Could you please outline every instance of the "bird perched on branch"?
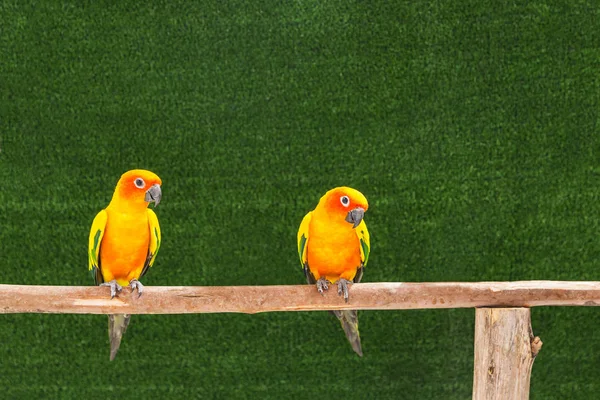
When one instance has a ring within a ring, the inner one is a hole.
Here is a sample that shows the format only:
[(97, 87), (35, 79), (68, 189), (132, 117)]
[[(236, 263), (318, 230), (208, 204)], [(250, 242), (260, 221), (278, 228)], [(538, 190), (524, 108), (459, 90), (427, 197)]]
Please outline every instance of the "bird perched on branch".
[[(88, 260), (90, 269), (97, 285), (110, 287), (111, 298), (121, 291), (123, 286), (129, 285), (133, 292), (136, 288), (140, 297), (143, 291), (143, 286), (139, 280), (153, 264), (161, 243), (161, 232), (156, 214), (147, 206), (152, 202), (157, 206), (162, 198), (161, 179), (149, 170), (130, 170), (123, 174), (117, 184), (111, 201), (108, 206), (97, 214), (93, 221), (89, 237)], [(121, 339), (129, 323), (130, 315), (125, 314), (109, 315), (110, 360), (114, 360), (120, 345)]]
[[(299, 256), (308, 284), (316, 284), (318, 292), (322, 294), (329, 288), (329, 284), (337, 284), (338, 294), (343, 296), (347, 303), (349, 298), (348, 283), (359, 283), (368, 260), (370, 248), (370, 236), (363, 218), (368, 208), (368, 202), (364, 195), (357, 190), (347, 187), (338, 187), (327, 192), (320, 200), (316, 208), (305, 216), (302, 221), (297, 235)], [(332, 311), (339, 320), (352, 347), (359, 356), (363, 355), (359, 336), (357, 310), (347, 311)]]

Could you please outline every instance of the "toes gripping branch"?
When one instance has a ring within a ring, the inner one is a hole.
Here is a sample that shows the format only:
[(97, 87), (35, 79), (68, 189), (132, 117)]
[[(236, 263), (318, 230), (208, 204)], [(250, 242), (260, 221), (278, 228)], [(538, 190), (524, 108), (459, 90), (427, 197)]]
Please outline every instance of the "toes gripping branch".
[(316, 282), (317, 289), (319, 293), (324, 294), (324, 291), (327, 291), (329, 287), (329, 285), (328, 287), (329, 282), (327, 279), (322, 277)]
[(136, 279), (132, 279), (129, 286), (131, 287), (133, 293), (137, 287), (138, 293), (138, 297), (140, 297), (142, 295), (144, 286), (143, 286), (141, 282), (140, 282)]
[(122, 291), (122, 287), (115, 281), (117, 280), (111, 280), (113, 281), (103, 283), (98, 286), (106, 286), (110, 287), (110, 289), (111, 299), (115, 297), (116, 294)]
[(346, 303), (349, 301), (348, 283), (352, 283), (346, 279), (340, 278), (337, 283), (338, 287), (338, 295), (343, 296)]

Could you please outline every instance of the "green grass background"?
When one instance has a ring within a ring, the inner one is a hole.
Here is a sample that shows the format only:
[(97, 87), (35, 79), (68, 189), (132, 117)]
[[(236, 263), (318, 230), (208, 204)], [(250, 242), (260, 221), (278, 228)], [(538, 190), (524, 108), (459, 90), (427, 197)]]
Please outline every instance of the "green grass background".
[[(327, 189), (344, 184), (362, 190), (371, 204), (365, 219), (372, 234), (372, 255), (363, 281), (463, 281), (535, 279), (600, 280), (600, 181), (599, 146), (600, 66), (599, 5), (586, 1), (313, 1), (80, 1), (0, 1), (0, 283), (13, 284), (93, 285), (86, 263), (87, 235), (93, 216), (108, 203), (119, 175), (131, 168), (149, 168), (163, 178), (163, 203), (157, 208), (164, 239), (157, 262), (143, 282), (148, 285), (257, 285), (305, 283), (296, 255), (295, 233), (303, 216)], [(0, 398), (74, 398), (365, 399), (467, 399), (471, 396), (474, 310), (360, 312), (364, 358), (356, 358), (335, 319), (326, 313), (297, 313), (134, 316), (115, 362), (108, 362), (107, 317), (86, 315), (0, 315)], [(535, 308), (532, 313), (534, 331), (545, 343), (532, 372), (532, 399), (588, 399), (600, 397), (600, 310), (593, 308)]]

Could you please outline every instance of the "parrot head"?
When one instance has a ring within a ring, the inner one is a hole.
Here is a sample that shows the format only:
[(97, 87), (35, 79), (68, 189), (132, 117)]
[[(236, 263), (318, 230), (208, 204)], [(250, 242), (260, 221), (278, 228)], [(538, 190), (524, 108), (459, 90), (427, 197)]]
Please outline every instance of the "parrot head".
[(142, 205), (145, 207), (152, 201), (156, 207), (161, 200), (162, 196), (161, 186), (162, 182), (160, 178), (151, 171), (136, 169), (124, 173), (118, 182), (113, 199), (125, 200), (130, 203)]
[(337, 187), (327, 192), (320, 200), (319, 205), (323, 207), (329, 214), (337, 215), (348, 223), (352, 224), (352, 228), (356, 228), (361, 222), (364, 216), (364, 214), (368, 209), (368, 203), (366, 198), (361, 192), (349, 187)]

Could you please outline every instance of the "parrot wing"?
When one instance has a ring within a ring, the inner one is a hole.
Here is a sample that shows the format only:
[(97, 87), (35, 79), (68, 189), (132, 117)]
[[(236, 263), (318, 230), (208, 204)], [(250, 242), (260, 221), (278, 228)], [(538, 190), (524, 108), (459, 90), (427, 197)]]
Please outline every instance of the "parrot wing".
[(305, 215), (301, 223), (299, 228), (297, 237), (298, 243), (298, 251), (299, 257), (301, 264), (306, 276), (309, 283), (315, 283), (314, 277), (308, 268), (307, 246), (308, 244), (309, 228), (310, 222), (312, 218), (312, 211)]
[(370, 250), (370, 235), (367, 228), (366, 224), (363, 220), (355, 230), (359, 240), (360, 246), (361, 259), (362, 263), (360, 267), (357, 271), (357, 273), (354, 279), (354, 282), (357, 283), (362, 279), (363, 272), (366, 265), (368, 261)]
[(100, 248), (105, 229), (108, 216), (107, 211), (102, 210), (95, 217), (92, 224), (89, 237), (88, 250), (88, 266), (94, 278), (96, 285), (103, 283), (103, 277), (101, 271), (100, 252)]
[(150, 239), (147, 259), (140, 275), (140, 279), (147, 272), (148, 268), (152, 266), (156, 258), (156, 256), (160, 248), (161, 240), (161, 232), (157, 217), (153, 210), (148, 208), (147, 213), (149, 225), (150, 235)]
[(307, 247), (309, 231), (309, 227), (312, 216), (312, 211), (307, 213), (303, 219), (299, 228), (297, 237), (298, 243), (298, 252), (301, 264), (304, 268), (307, 262)]

